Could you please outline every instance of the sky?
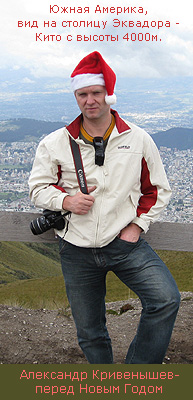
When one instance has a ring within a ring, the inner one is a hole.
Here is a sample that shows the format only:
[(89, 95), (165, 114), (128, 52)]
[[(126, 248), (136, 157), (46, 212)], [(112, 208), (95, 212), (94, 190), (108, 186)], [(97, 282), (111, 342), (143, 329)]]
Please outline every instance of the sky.
[[(188, 0), (179, 1), (169, 0), (132, 0), (128, 1), (118, 0), (95, 0), (91, 2), (87, 0), (34, 0), (30, 2), (25, 0), (9, 0), (1, 5), (0, 42), (0, 72), (4, 73), (14, 71), (25, 68), (26, 74), (25, 81), (29, 83), (35, 78), (52, 77), (62, 77), (67, 78), (80, 60), (89, 53), (95, 50), (99, 51), (120, 77), (159, 78), (193, 76), (193, 25), (192, 18), (193, 4)], [(143, 21), (148, 21), (149, 25), (153, 22), (151, 28), (133, 27), (128, 28), (128, 21), (134, 21), (135, 25), (139, 20), (143, 26)], [(77, 35), (84, 35), (109, 39), (94, 41), (77, 41)], [(94, 21), (101, 27), (75, 27), (79, 21)], [(24, 27), (18, 26), (18, 21), (37, 21), (38, 28)], [(60, 40), (36, 40), (36, 34), (41, 36), (54, 35)], [(89, 13), (77, 13), (78, 7), (89, 7)], [(44, 27), (43, 21), (56, 21), (56, 26)], [(109, 11), (111, 7), (119, 8), (119, 14)], [(62, 26), (63, 21), (71, 21), (70, 27)], [(110, 41), (108, 35), (118, 37), (118, 41)], [(125, 7), (129, 7), (130, 13), (120, 13)], [(76, 13), (69, 13), (70, 8), (75, 7)], [(158, 21), (163, 21), (163, 26), (158, 29)], [(65, 6), (68, 13), (61, 12)], [(108, 8), (108, 12), (102, 12), (103, 8)], [(50, 5), (54, 7), (52, 12), (50, 14)], [(123, 22), (125, 27), (117, 26)], [(136, 13), (130, 7), (135, 7)], [(129, 40), (123, 39), (124, 35)], [(153, 39), (157, 36), (157, 40)]]

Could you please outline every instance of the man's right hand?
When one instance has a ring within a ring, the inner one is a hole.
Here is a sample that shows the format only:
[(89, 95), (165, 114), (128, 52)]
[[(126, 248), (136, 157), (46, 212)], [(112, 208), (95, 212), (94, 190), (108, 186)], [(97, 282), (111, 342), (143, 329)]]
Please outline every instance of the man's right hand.
[(82, 192), (78, 192), (73, 196), (69, 196), (71, 195), (66, 196), (63, 201), (63, 209), (71, 212), (76, 214), (83, 215), (87, 214), (92, 207), (94, 203), (95, 199), (90, 193), (92, 192), (96, 189), (96, 185), (88, 188), (88, 194), (83, 194)]

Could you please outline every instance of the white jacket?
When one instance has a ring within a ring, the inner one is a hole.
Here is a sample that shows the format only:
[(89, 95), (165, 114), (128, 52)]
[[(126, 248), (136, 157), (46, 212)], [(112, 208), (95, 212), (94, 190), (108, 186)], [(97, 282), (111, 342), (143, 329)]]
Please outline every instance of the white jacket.
[(84, 142), (79, 136), (81, 115), (74, 120), (71, 124), (48, 135), (39, 144), (30, 177), (29, 182), (31, 199), (36, 207), (58, 211), (62, 211), (63, 198), (68, 195), (75, 195), (79, 188), (69, 141), (69, 134), (73, 137), (79, 145), (88, 186), (96, 186), (96, 190), (92, 194), (96, 199), (90, 211), (85, 215), (77, 215), (72, 213), (69, 219), (68, 230), (57, 231), (58, 235), (74, 245), (85, 247), (103, 247), (112, 241), (126, 225), (132, 222), (140, 226), (146, 233), (150, 224), (156, 220), (169, 201), (171, 192), (158, 150), (150, 135), (140, 128), (121, 119), (116, 111), (111, 110), (115, 117), (116, 124), (109, 138), (105, 153), (105, 159), (103, 167), (95, 165), (95, 151), (93, 146)]

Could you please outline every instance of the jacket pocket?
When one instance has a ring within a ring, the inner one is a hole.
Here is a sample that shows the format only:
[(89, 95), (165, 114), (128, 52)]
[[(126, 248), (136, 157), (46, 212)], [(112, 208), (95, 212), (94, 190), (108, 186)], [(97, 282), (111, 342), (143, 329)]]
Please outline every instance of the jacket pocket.
[(118, 237), (117, 236), (117, 240), (124, 245), (125, 245), (125, 244), (130, 246), (130, 247), (138, 245), (138, 244), (141, 240), (141, 237), (139, 237), (139, 239), (135, 242), (127, 241), (122, 239)]

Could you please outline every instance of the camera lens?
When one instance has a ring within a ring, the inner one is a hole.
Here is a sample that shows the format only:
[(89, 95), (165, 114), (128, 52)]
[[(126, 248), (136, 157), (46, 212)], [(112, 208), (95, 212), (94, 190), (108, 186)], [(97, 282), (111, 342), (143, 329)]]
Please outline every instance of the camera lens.
[(30, 226), (31, 230), (34, 235), (37, 235), (42, 233), (45, 232), (50, 229), (50, 225), (49, 221), (44, 217), (46, 216), (42, 216), (38, 218), (32, 221), (31, 220)]

